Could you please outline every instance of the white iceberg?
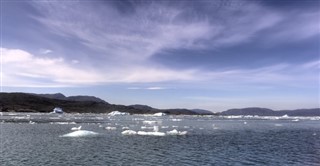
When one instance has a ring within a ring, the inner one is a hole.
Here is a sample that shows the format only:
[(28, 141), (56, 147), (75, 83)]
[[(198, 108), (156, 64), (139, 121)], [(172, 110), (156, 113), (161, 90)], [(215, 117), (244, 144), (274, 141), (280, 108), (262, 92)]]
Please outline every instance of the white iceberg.
[(141, 129), (153, 129), (153, 127), (141, 126)]
[(156, 132), (152, 131), (154, 132), (139, 131), (137, 133), (138, 135), (149, 136), (164, 136), (167, 135), (163, 132)]
[(132, 130), (126, 130), (120, 133), (123, 135), (135, 135), (138, 133), (136, 131)]
[(146, 124), (151, 125), (157, 123), (157, 121), (149, 121), (145, 120), (147, 121), (143, 121), (143, 124)]
[(165, 116), (168, 115), (162, 112), (158, 112), (158, 113), (153, 114), (153, 116)]
[(187, 131), (179, 131), (175, 129), (171, 130), (173, 131), (167, 131), (167, 134), (170, 135), (186, 135), (187, 133)]
[(107, 114), (111, 116), (124, 115), (131, 115), (127, 112), (121, 112), (117, 111), (113, 111)]
[(52, 113), (60, 113), (60, 114), (64, 113), (62, 109), (63, 108), (57, 107), (54, 108)]
[(111, 127), (109, 126), (104, 128), (107, 130), (116, 130), (118, 128), (114, 127)]
[(100, 134), (92, 131), (82, 130), (77, 130), (79, 131), (75, 131), (61, 136), (62, 137), (93, 137), (98, 135)]
[(80, 127), (72, 127), (71, 130), (73, 131), (80, 130), (82, 126), (78, 126)]

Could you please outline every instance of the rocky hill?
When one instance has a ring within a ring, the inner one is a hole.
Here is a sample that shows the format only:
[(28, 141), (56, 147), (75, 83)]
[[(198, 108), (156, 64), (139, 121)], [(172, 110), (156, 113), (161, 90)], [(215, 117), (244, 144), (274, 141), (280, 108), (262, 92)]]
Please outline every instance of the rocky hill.
[(134, 108), (144, 110), (145, 112), (152, 113), (162, 112), (168, 114), (180, 114), (197, 115), (214, 115), (214, 113), (206, 110), (194, 109), (193, 110), (180, 108), (172, 109), (161, 109), (153, 108), (149, 106), (145, 105), (129, 105)]
[(288, 110), (282, 110), (276, 111), (269, 109), (265, 108), (253, 107), (249, 107), (251, 108), (233, 109), (232, 109), (219, 113), (219, 115), (249, 115), (268, 116), (281, 116), (285, 115), (292, 116), (320, 116), (320, 108), (306, 109)]
[(0, 111), (5, 112), (51, 112), (55, 107), (59, 107), (63, 108), (64, 112), (71, 113), (108, 113), (114, 111), (127, 112), (131, 114), (152, 114), (158, 112), (163, 112), (169, 114), (179, 114), (198, 115), (201, 113), (194, 112), (190, 110), (186, 109), (166, 109), (162, 110), (143, 105), (134, 105), (130, 106), (110, 104), (102, 99), (92, 96), (73, 96), (67, 97), (60, 93), (54, 94), (41, 94), (19, 93), (0, 93)]

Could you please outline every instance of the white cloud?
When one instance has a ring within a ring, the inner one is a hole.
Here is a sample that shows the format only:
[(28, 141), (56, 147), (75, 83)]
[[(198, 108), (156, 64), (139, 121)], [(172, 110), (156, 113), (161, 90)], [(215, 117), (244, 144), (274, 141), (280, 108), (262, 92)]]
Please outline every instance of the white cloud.
[(72, 64), (76, 64), (80, 63), (80, 61), (75, 59), (74, 58), (71, 62)]
[(163, 90), (168, 88), (162, 87), (149, 87), (145, 89), (152, 90)]
[(69, 63), (62, 58), (44, 58), (33, 55), (26, 51), (18, 49), (13, 49), (1, 48), (3, 67), (3, 86), (24, 86), (28, 87), (59, 86), (68, 86), (95, 85), (115, 82), (128, 83), (139, 82), (143, 83), (148, 82), (157, 82), (177, 80), (192, 80), (194, 79), (193, 75), (195, 71), (176, 71), (163, 68), (147, 67), (149, 66), (141, 67), (113, 68), (109, 70), (99, 69), (94, 69), (78, 65), (73, 65), (73, 62)]
[(48, 54), (54, 52), (52, 50), (48, 49), (41, 49), (40, 52), (42, 54)]
[(67, 85), (71, 83), (84, 84), (97, 82), (101, 81), (100, 75), (96, 74), (89, 69), (81, 68), (83, 69), (74, 68), (70, 66), (65, 62), (63, 58), (47, 58), (37, 57), (25, 51), (18, 49), (13, 49), (1, 48), (3, 63), (3, 80), (4, 86), (42, 86), (63, 85)]
[(130, 87), (126, 89), (133, 90), (165, 90), (170, 88), (165, 87), (155, 86), (153, 87)]
[[(188, 83), (189, 86), (196, 82), (195, 86), (202, 86), (202, 82), (206, 88), (216, 86), (222, 89), (231, 89), (250, 86), (254, 87), (267, 86), (272, 88), (274, 86), (299, 87), (314, 86), (319, 84), (319, 61), (314, 61), (298, 65), (288, 64), (282, 64), (255, 69), (234, 69), (219, 71), (187, 70), (173, 70), (164, 68), (145, 66), (136, 67), (132, 66), (125, 68), (121, 67), (117, 68), (113, 67), (108, 70), (96, 68), (94, 69), (78, 65), (73, 65), (73, 63), (69, 63), (62, 58), (50, 58), (38, 57), (22, 50), (14, 49), (1, 48), (2, 55), (3, 69), (3, 86), (46, 87), (76, 86), (105, 84), (112, 83), (149, 83), (170, 82), (175, 81)], [(130, 87), (129, 89), (159, 90), (168, 89), (167, 87), (159, 86), (151, 86), (149, 87)]]
[[(220, 6), (220, 10), (212, 11), (212, 5), (221, 5), (220, 1), (202, 1), (197, 4), (203, 7), (204, 11), (193, 10), (192, 5), (171, 5), (164, 3), (148, 3), (134, 7), (134, 12), (126, 15), (118, 11), (112, 6), (104, 4), (103, 8), (98, 8), (100, 1), (89, 3), (72, 1), (60, 2), (48, 1), (44, 2), (34, 1), (34, 5), (42, 15), (33, 17), (53, 33), (71, 39), (94, 51), (87, 57), (77, 57), (73, 60), (67, 59), (68, 55), (55, 58), (36, 56), (24, 50), (3, 48), (4, 60), (4, 78), (7, 86), (22, 85), (30, 85), (36, 82), (53, 85), (81, 85), (119, 82), (124, 83), (137, 83), (176, 81), (210, 81), (214, 83), (232, 83), (236, 80), (242, 83), (279, 83), (284, 84), (297, 81), (299, 85), (301, 81), (296, 75), (305, 72), (310, 73), (304, 76), (304, 80), (313, 80), (314, 75), (306, 66), (316, 66), (311, 64), (305, 64), (305, 67), (292, 65), (278, 65), (255, 69), (233, 69), (218, 71), (208, 71), (190, 68), (186, 70), (176, 69), (161, 66), (156, 62), (151, 62), (151, 57), (166, 49), (202, 49), (218, 47), (226, 47), (237, 44), (250, 41), (263, 31), (281, 26), (279, 33), (270, 34), (274, 39), (278, 36), (303, 36), (296, 39), (303, 39), (319, 34), (315, 27), (316, 15), (307, 13), (296, 18), (302, 21), (305, 32), (299, 31), (299, 26), (288, 29), (287, 25), (291, 26), (297, 24), (289, 17), (292, 13), (284, 13), (270, 9), (254, 2), (245, 1), (227, 6)], [(43, 49), (41, 54), (53, 54), (53, 50)], [(104, 57), (96, 55), (96, 51), (103, 53)], [(81, 49), (65, 47), (65, 49)], [(306, 17), (311, 16), (311, 22)]]

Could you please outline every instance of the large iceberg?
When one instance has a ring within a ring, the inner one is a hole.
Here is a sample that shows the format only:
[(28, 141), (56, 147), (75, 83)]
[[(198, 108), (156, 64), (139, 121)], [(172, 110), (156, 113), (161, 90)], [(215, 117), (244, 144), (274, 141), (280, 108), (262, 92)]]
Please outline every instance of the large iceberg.
[(113, 111), (107, 114), (111, 116), (124, 115), (131, 115), (127, 112)]
[(166, 116), (166, 113), (160, 112), (153, 114), (153, 116)]

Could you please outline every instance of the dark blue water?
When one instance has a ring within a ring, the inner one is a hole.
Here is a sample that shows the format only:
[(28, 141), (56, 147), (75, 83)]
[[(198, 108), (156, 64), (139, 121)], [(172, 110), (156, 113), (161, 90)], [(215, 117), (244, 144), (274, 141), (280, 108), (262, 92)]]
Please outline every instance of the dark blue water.
[[(95, 114), (75, 115), (68, 114), (62, 115), (34, 114), (15, 114), (11, 115), (1, 114), (1, 146), (0, 165), (8, 166), (31, 165), (93, 165), (97, 166), (114, 165), (239, 165), (320, 165), (320, 118), (293, 118), (239, 117), (235, 118), (213, 117), (181, 116), (165, 116), (161, 117), (143, 116), (111, 116)], [(164, 132), (176, 129), (180, 131), (189, 131), (186, 136), (174, 136), (170, 135), (160, 136), (121, 135), (122, 131), (127, 129), (149, 131), (155, 125), (159, 126), (159, 130)], [(100, 134), (90, 137), (60, 137), (63, 135), (72, 132), (70, 129), (81, 125), (84, 130), (93, 131)], [(116, 127), (111, 130), (104, 129), (106, 127)]]

